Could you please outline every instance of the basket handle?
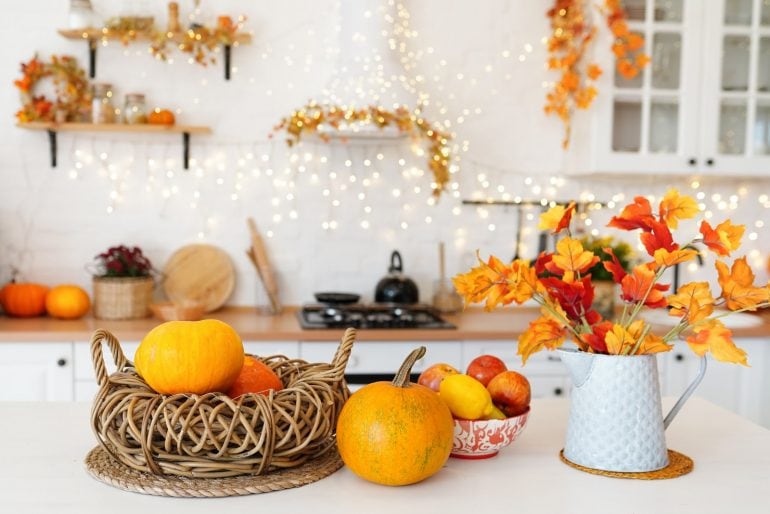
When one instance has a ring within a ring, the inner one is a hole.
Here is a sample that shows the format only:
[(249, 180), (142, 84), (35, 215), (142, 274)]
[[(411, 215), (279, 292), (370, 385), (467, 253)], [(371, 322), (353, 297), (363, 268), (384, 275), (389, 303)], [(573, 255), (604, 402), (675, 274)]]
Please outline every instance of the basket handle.
[(102, 342), (106, 342), (114, 359), (114, 362), (118, 369), (122, 369), (128, 361), (121, 349), (120, 343), (114, 335), (105, 329), (98, 329), (93, 334), (91, 340), (91, 354), (98, 385), (101, 386), (107, 381), (108, 375), (104, 359), (102, 347)]
[(343, 378), (346, 366), (352, 351), (352, 348), (357, 336), (357, 332), (355, 328), (347, 328), (337, 349), (333, 358), (331, 371), (335, 380), (339, 380)]

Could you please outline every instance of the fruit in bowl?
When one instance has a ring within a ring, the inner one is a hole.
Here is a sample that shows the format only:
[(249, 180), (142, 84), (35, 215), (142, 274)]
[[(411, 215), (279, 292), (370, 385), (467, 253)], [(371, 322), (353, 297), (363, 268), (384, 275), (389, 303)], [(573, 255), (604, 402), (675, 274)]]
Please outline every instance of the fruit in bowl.
[(492, 378), (487, 387), (493, 402), (507, 417), (516, 416), (528, 410), (531, 398), (531, 389), (528, 379), (523, 375), (513, 370), (509, 370), (501, 373)]
[(500, 419), (474, 420), (454, 419), (453, 447), (449, 457), (475, 460), (491, 458), (497, 455), (499, 450), (511, 444), (525, 427), (529, 413), (529, 408), (524, 412), (517, 416)]
[(418, 384), (422, 385), (436, 392), (439, 392), (439, 385), (447, 376), (459, 374), (459, 371), (451, 365), (444, 363), (438, 363), (430, 366), (421, 373), (418, 378)]
[(502, 372), (507, 371), (507, 367), (501, 359), (492, 355), (481, 355), (472, 360), (468, 366), (466, 373), (479, 381), (486, 387), (493, 378)]

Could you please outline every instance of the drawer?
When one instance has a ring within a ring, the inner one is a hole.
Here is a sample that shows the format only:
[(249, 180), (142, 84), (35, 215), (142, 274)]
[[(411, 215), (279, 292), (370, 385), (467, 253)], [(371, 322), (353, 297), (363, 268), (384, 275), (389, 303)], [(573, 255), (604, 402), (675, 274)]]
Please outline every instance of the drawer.
[[(75, 380), (95, 380), (95, 373), (90, 350), (90, 342), (76, 342), (74, 346), (74, 360), (75, 366), (74, 370)], [(125, 356), (129, 361), (133, 361), (136, 350), (139, 346), (139, 342), (121, 342), (121, 347)], [(108, 374), (112, 373), (116, 370), (113, 357), (108, 347), (104, 343), (102, 346), (103, 354)]]
[(266, 357), (274, 355), (283, 355), (291, 359), (298, 358), (299, 354), (299, 342), (293, 341), (244, 341), (244, 348), (246, 353), (261, 357)]
[(568, 376), (544, 375), (530, 375), (526, 376), (530, 382), (532, 398), (559, 398), (568, 396), (569, 392), (570, 382)]
[(74, 389), (74, 399), (78, 402), (92, 402), (94, 397), (98, 391), (99, 388), (94, 378), (93, 380), (79, 380), (75, 382)]
[(567, 371), (557, 354), (552, 351), (545, 350), (531, 355), (527, 361), (526, 365), (522, 366), (521, 356), (517, 354), (517, 343), (513, 341), (465, 341), (463, 345), (463, 373), (467, 368), (468, 364), (476, 357), (487, 354), (495, 356), (503, 360), (508, 368), (519, 372), (528, 377), (538, 374), (567, 376)]
[[(404, 342), (367, 341), (355, 343), (346, 370), (346, 374), (387, 374), (394, 375), (406, 357), (411, 351), (420, 346), (425, 346), (427, 351), (424, 357), (418, 361), (412, 369), (413, 373), (419, 373), (427, 367), (433, 364), (443, 362), (459, 368), (462, 362), (462, 354), (461, 343), (456, 341), (438, 342), (433, 341), (424, 343)], [(331, 362), (338, 345), (336, 342), (300, 342), (300, 357), (309, 362)]]

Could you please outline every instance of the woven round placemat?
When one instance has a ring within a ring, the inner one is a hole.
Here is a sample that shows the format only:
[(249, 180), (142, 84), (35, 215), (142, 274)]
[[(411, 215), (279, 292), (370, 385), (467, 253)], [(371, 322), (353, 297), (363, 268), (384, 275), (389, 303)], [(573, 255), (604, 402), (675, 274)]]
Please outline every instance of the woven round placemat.
[(564, 455), (563, 449), (559, 453), (561, 461), (574, 468), (587, 473), (616, 478), (620, 478), (644, 480), (654, 480), (675, 478), (689, 473), (693, 469), (694, 465), (691, 458), (668, 448), (669, 465), (663, 469), (647, 472), (617, 472), (600, 470), (586, 467), (576, 464), (568, 460)]
[(247, 475), (223, 478), (190, 478), (168, 475), (155, 475), (134, 470), (116, 461), (101, 447), (94, 448), (86, 455), (85, 462), (88, 473), (97, 480), (122, 490), (151, 495), (178, 497), (200, 497), (204, 498), (235, 496), (263, 493), (298, 487), (315, 482), (330, 475), (342, 467), (343, 463), (335, 446), (324, 455), (296, 467), (279, 470), (261, 475)]

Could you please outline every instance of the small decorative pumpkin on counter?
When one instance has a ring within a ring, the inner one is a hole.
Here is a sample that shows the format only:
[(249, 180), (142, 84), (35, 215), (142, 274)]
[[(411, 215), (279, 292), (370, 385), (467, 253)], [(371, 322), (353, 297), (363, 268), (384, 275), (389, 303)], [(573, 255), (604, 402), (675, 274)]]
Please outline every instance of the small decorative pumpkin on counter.
[(78, 286), (66, 284), (53, 287), (47, 294), (45, 300), (45, 307), (49, 315), (61, 319), (78, 319), (85, 315), (90, 309), (90, 299), (88, 293)]
[(353, 394), (344, 405), (337, 423), (337, 440), (339, 452), (344, 463), (357, 475), (372, 482), (385, 485), (406, 485), (419, 482), (438, 472), (448, 459), (453, 446), (454, 423), (449, 409), (433, 390), (409, 381), (411, 369), (415, 362), (425, 354), (425, 347), (419, 347), (407, 357), (392, 382), (376, 382), (365, 386)]
[(234, 383), (227, 392), (228, 397), (235, 398), (248, 393), (255, 393), (267, 396), (270, 390), (280, 391), (284, 386), (277, 374), (266, 364), (252, 355), (246, 355), (244, 359), (243, 366), (239, 374)]
[(160, 125), (168, 125), (170, 126), (175, 124), (175, 116), (171, 110), (166, 109), (154, 108), (150, 113), (147, 121), (151, 124)]
[(0, 303), (5, 313), (11, 316), (22, 317), (33, 317), (45, 315), (46, 307), (45, 301), (48, 290), (46, 286), (34, 283), (14, 283), (12, 282), (4, 286), (0, 292)]
[(161, 394), (203, 394), (211, 392), (225, 392), (232, 386), (240, 373), (244, 362), (244, 348), (240, 337), (234, 329), (222, 321), (211, 319), (197, 321), (171, 321), (158, 325), (147, 334), (141, 342), (136, 352), (134, 362), (138, 373), (152, 389)]

